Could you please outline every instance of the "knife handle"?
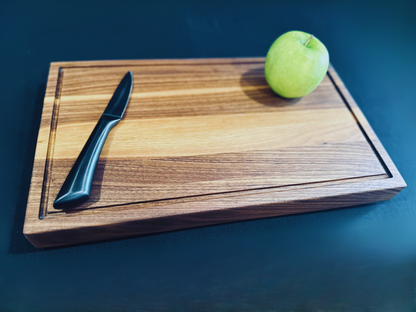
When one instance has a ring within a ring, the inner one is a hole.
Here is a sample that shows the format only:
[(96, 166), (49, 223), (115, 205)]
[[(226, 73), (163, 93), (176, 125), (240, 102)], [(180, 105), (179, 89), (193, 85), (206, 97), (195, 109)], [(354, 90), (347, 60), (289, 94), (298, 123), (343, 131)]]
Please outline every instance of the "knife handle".
[(62, 186), (55, 200), (53, 205), (55, 209), (65, 209), (72, 208), (86, 202), (89, 198), (95, 170), (100, 154), (110, 130), (118, 123), (121, 119), (106, 115), (102, 115), (91, 134)]

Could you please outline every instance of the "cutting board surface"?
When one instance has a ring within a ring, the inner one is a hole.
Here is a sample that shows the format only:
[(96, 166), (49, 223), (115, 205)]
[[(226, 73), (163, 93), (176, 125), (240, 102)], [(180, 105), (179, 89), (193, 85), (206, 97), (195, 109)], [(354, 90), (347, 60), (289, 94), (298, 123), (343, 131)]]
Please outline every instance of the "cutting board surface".
[(133, 92), (123, 120), (111, 133), (102, 152), (90, 201), (78, 209), (208, 194), (340, 179), (381, 174), (386, 173), (327, 75), (315, 92), (297, 103), (284, 101), (273, 94), (264, 78), (262, 61), (239, 64), (162, 65), (156, 66), (72, 68), (63, 70), (50, 188), (47, 209), (53, 211), (53, 201), (73, 164), (109, 101), (120, 80), (128, 70), (132, 70), (134, 78)]
[[(316, 90), (301, 99), (290, 100), (281, 98), (272, 92), (264, 78), (264, 58), (245, 59), (175, 60), (52, 63), (45, 99), (45, 103), (39, 135), (29, 204), (37, 208), (40, 219), (55, 217), (91, 211), (109, 213), (116, 207), (149, 209), (162, 203), (201, 201), (212, 196), (240, 195), (237, 207), (244, 206), (244, 193), (265, 190), (280, 190), (307, 187), (322, 183), (347, 184), (352, 181), (389, 180), (396, 170), (359, 110), (332, 68)], [(128, 70), (133, 71), (134, 83), (132, 94), (123, 119), (110, 133), (102, 152), (95, 175), (90, 200), (69, 213), (56, 210), (51, 206), (61, 186), (121, 79)], [(179, 213), (161, 213), (160, 217), (187, 213), (183, 211)], [(396, 192), (405, 186), (404, 182), (395, 185)], [(325, 198), (325, 193), (318, 190), (315, 196)]]

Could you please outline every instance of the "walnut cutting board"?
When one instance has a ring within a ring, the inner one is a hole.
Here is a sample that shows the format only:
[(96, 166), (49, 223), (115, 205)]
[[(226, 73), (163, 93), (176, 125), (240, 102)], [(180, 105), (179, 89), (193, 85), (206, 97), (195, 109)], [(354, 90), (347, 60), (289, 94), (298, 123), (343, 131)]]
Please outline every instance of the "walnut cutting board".
[[(132, 236), (221, 223), (343, 207), (390, 199), (407, 186), (361, 112), (332, 67), (317, 89), (300, 100), (286, 100), (278, 97), (268, 87), (263, 74), (264, 58), (242, 58), (235, 59), (155, 60), (72, 62), (51, 64), (38, 139), (24, 229), (25, 236), (35, 247), (47, 247)], [(129, 70), (133, 71), (134, 82), (133, 91), (123, 119), (110, 133), (99, 159), (89, 202), (70, 211), (55, 210), (52, 204), (63, 182), (124, 74)]]

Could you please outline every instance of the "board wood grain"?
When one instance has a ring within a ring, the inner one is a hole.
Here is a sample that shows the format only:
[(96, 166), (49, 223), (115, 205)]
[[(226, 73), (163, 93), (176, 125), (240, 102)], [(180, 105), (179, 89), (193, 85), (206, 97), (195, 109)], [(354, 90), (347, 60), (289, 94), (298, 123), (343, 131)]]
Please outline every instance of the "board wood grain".
[[(342, 207), (389, 199), (407, 186), (346, 88), (332, 67), (317, 89), (302, 99), (289, 100), (278, 97), (269, 88), (264, 78), (264, 58), (244, 58), (240, 59), (140, 60), (51, 63), (35, 158), (24, 229), (24, 234), (37, 248), (132, 236), (221, 223)], [(132, 94), (123, 119), (110, 133), (102, 152), (95, 174), (90, 201), (70, 211), (55, 210), (52, 204), (62, 184), (122, 77), (129, 70), (133, 71), (134, 83)]]

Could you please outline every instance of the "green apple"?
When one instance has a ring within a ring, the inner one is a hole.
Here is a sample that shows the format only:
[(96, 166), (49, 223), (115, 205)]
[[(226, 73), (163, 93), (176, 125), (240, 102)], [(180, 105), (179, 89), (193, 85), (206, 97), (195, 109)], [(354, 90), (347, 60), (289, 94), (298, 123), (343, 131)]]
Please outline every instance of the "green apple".
[(265, 63), (265, 76), (268, 83), (272, 90), (282, 97), (289, 98), (297, 98), (302, 97), (313, 91), (323, 79), (327, 71), (329, 64), (329, 55), (325, 46), (314, 36), (304, 32), (298, 31), (290, 31), (277, 38), (268, 51)]

